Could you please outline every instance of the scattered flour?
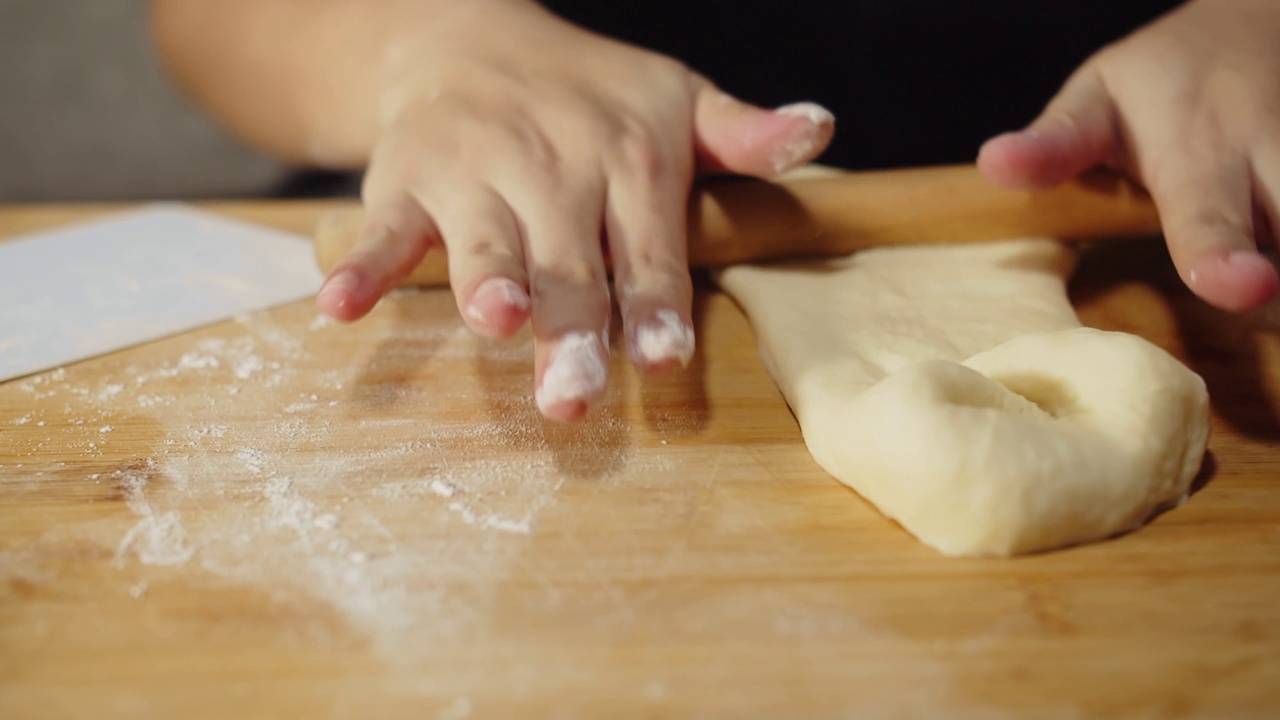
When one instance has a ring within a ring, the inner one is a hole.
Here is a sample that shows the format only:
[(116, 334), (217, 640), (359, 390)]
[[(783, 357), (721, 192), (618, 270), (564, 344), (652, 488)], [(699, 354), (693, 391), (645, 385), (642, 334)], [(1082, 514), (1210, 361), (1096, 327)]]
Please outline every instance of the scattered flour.
[(251, 355), (236, 359), (233, 366), (235, 378), (244, 379), (249, 379), (262, 370), (265, 366), (265, 361), (259, 356)]
[(220, 366), (220, 362), (216, 357), (196, 352), (189, 352), (181, 357), (174, 371), (175, 375), (177, 370), (186, 370), (216, 368)]
[(333, 326), (337, 323), (333, 319), (326, 315), (321, 314), (317, 314), (309, 324), (308, 329), (313, 332), (325, 329)]
[[(477, 339), (462, 326), (396, 325), (374, 357), (354, 357), (349, 367), (298, 372), (314, 360), (310, 345), (337, 341), (327, 319), (302, 320), (294, 330), (253, 315), (224, 330), (230, 337), (170, 341), (176, 348), (166, 361), (118, 366), (114, 373), (95, 370), (91, 389), (65, 369), (23, 381), (19, 389), (40, 402), (67, 402), (57, 428), (60, 446), (78, 447), (95, 466), (85, 481), (116, 484), (133, 519), (110, 535), (117, 567), (181, 566), (256, 588), (303, 608), (318, 603), (335, 611), (347, 628), (363, 633), (384, 657), (405, 659), (444, 643), (462, 647), (483, 634), (505, 570), (519, 564), (542, 515), (578, 472), (603, 485), (658, 474), (683, 483), (681, 466), (660, 454), (638, 456), (621, 441), (629, 430), (620, 419), (602, 413), (573, 433), (548, 431), (539, 419), (524, 377), (488, 383), (474, 374), (475, 361), (531, 367), (532, 347), (528, 341), (500, 343)], [(147, 457), (123, 457), (108, 453), (106, 439), (125, 430), (151, 447)], [(456, 363), (457, 373), (414, 379), (426, 362)], [(445, 395), (463, 400), (482, 414), (459, 417), (438, 402)], [(36, 410), (12, 422), (43, 427), (49, 414)], [(467, 717), (472, 711), (465, 697), (450, 705), (448, 717)], [(128, 593), (144, 601), (151, 581), (144, 576)], [(414, 295), (394, 295), (383, 303), (412, 302)], [(582, 458), (596, 463), (584, 471), (575, 469)]]
[(467, 524), (480, 528), (490, 528), (506, 532), (526, 534), (531, 533), (531, 524), (529, 518), (517, 521), (494, 514), (478, 515), (461, 502), (449, 503), (448, 508), (458, 514)]
[(155, 464), (150, 460), (143, 469), (116, 471), (112, 476), (119, 481), (127, 507), (142, 518), (128, 530), (118, 544), (115, 555), (116, 565), (122, 565), (127, 555), (134, 554), (145, 565), (180, 565), (191, 559), (196, 551), (187, 541), (180, 514), (174, 511), (156, 513), (147, 498), (146, 491), (149, 476), (156, 471)]
[(427, 489), (438, 496), (447, 498), (452, 497), (456, 494), (457, 490), (455, 487), (442, 481), (433, 479), (428, 484)]

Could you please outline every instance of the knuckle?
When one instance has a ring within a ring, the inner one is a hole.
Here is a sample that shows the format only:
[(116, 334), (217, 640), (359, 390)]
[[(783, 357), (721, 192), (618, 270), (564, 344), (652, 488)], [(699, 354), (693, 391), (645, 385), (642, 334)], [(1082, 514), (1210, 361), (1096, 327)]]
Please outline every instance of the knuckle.
[(509, 126), (507, 132), (508, 136), (507, 141), (510, 147), (512, 157), (520, 158), (533, 169), (549, 175), (555, 175), (560, 164), (560, 156), (553, 141), (544, 133), (535, 127), (527, 125)]
[(616, 147), (621, 162), (630, 172), (635, 173), (642, 179), (648, 181), (656, 181), (669, 177), (671, 164), (667, 150), (652, 132), (640, 122), (633, 120), (628, 120), (623, 122), (616, 139)]
[(673, 57), (650, 51), (647, 57), (648, 64), (645, 68), (646, 76), (659, 80), (668, 79), (673, 82), (681, 83), (683, 85), (688, 83), (696, 76), (687, 64)]
[(636, 245), (628, 259), (634, 272), (655, 275), (672, 275), (687, 274), (687, 268), (680, 253), (675, 250), (671, 237), (664, 234), (651, 236)]
[(632, 283), (667, 289), (680, 288), (691, 283), (689, 271), (686, 265), (668, 252), (658, 252), (648, 248), (641, 248), (631, 260), (628, 274)]
[(470, 242), (464, 251), (467, 256), (488, 266), (510, 266), (516, 264), (519, 256), (516, 250), (510, 243), (497, 241), (490, 239), (479, 239)]
[(486, 240), (480, 240), (471, 244), (467, 252), (474, 257), (483, 257), (495, 254), (495, 248), (493, 242)]
[(567, 258), (552, 265), (534, 268), (531, 278), (531, 288), (535, 297), (542, 297), (569, 287), (580, 289), (598, 289), (603, 292), (607, 292), (606, 275), (600, 264), (591, 262), (583, 258), (577, 259)]
[(420, 171), (416, 160), (421, 158), (422, 154), (414, 147), (407, 147), (407, 142), (386, 142), (381, 144), (374, 150), (361, 184), (361, 196), (366, 202), (375, 203), (402, 193), (405, 189), (418, 181)]

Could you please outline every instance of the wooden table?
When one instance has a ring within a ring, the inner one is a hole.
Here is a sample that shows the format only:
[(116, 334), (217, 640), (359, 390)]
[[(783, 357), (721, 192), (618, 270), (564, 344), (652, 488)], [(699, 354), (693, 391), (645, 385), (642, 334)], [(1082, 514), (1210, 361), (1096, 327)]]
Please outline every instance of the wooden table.
[[(687, 374), (643, 384), (618, 355), (609, 400), (590, 422), (573, 428), (543, 424), (531, 400), (529, 338), (490, 343), (468, 335), (443, 291), (399, 291), (360, 324), (335, 326), (302, 302), (0, 386), (0, 717), (622, 718), (627, 717), (1234, 718), (1280, 715), (1280, 310), (1235, 318), (1206, 308), (1180, 288), (1158, 241), (1107, 246), (1087, 254), (1072, 290), (1086, 324), (1137, 332), (1178, 354), (1207, 378), (1217, 413), (1203, 485), (1186, 506), (1114, 541), (1015, 560), (944, 559), (908, 536), (812, 463), (784, 402), (757, 360), (750, 326), (729, 299), (707, 288), (698, 297), (700, 353)], [(213, 205), (238, 217), (307, 233), (322, 204)], [(0, 209), (0, 235), (86, 218), (107, 207)]]

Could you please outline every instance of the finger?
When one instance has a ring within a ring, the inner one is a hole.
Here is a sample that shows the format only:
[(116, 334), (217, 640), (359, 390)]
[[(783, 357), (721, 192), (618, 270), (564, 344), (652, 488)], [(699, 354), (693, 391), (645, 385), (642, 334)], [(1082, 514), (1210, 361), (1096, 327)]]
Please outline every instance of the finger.
[(687, 263), (685, 228), (686, 197), (689, 180), (677, 167), (674, 158), (666, 157), (657, 144), (644, 137), (634, 137), (623, 143), (610, 171), (610, 182), (607, 194), (605, 224), (629, 353), (633, 363), (643, 371), (656, 372), (685, 368), (694, 354), (694, 337), (691, 321), (692, 286)]
[(1244, 311), (1258, 306), (1273, 298), (1277, 288), (1276, 270), (1257, 251), (1254, 240), (1253, 205), (1254, 184), (1247, 160), (1239, 153), (1207, 158), (1184, 154), (1170, 157), (1150, 189), (1161, 218), (1171, 257), (1183, 280), (1192, 291), (1212, 305), (1230, 311)]
[(467, 324), (476, 332), (491, 337), (510, 337), (528, 320), (531, 305), (527, 289), (528, 284), (518, 227), (510, 209), (496, 192), (485, 186), (452, 196), (437, 196), (428, 206), (439, 209), (434, 212), (448, 251), (449, 276), (459, 310)]
[(829, 145), (834, 133), (835, 118), (828, 110), (814, 103), (797, 103), (770, 110), (747, 104), (723, 92), (707, 81), (700, 79), (695, 104), (694, 129), (699, 171), (703, 173), (731, 173), (763, 177), (772, 177), (811, 161), (820, 155)]
[(1101, 77), (1087, 64), (1069, 79), (1036, 120), (1024, 130), (1002, 134), (987, 141), (980, 149), (977, 162), (980, 171), (996, 186), (1031, 190), (1052, 187), (1100, 164), (1114, 163), (1118, 144), (1115, 105)]
[(1256, 244), (1260, 247), (1266, 246), (1275, 247), (1280, 238), (1277, 234), (1280, 230), (1280, 136), (1273, 141), (1269, 140), (1258, 144), (1254, 151), (1252, 164), (1254, 171), (1254, 235)]
[(535, 345), (535, 400), (544, 417), (561, 422), (578, 421), (602, 397), (607, 379), (610, 302), (605, 265), (600, 245), (603, 198), (603, 189), (597, 181), (571, 188), (545, 172), (534, 169), (499, 189), (521, 222), (532, 303), (532, 322)]
[(356, 320), (367, 314), (383, 296), (410, 274), (430, 248), (439, 244), (439, 236), (434, 223), (414, 198), (403, 192), (389, 199), (367, 206), (366, 219), (353, 248), (335, 264), (317, 295), (316, 302), (320, 310), (335, 319), (345, 322)]

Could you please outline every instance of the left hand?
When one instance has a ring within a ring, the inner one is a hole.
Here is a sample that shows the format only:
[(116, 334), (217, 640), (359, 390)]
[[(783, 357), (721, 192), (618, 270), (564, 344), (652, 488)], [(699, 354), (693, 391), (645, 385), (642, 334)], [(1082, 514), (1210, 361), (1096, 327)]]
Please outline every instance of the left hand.
[(1274, 0), (1194, 0), (1093, 55), (1070, 78), (1029, 128), (990, 139), (981, 149), (977, 164), (986, 177), (997, 185), (1025, 189), (1049, 188), (1099, 164), (1121, 171), (1148, 189), (1157, 207), (1172, 260), (1186, 285), (1209, 304), (1231, 311), (1252, 310), (1275, 297), (1279, 285), (1275, 267), (1256, 250), (1261, 243), (1275, 242), (1280, 228), (1280, 4)]

